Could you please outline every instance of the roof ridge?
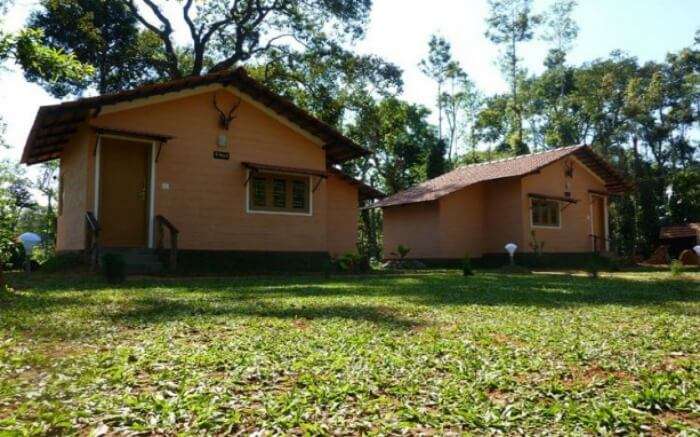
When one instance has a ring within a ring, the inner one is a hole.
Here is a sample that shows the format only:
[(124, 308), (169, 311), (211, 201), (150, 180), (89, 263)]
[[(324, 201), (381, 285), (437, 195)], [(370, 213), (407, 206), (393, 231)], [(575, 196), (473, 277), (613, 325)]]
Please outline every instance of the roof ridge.
[(455, 170), (463, 168), (481, 166), (504, 162), (512, 161), (528, 157), (547, 154), (556, 152), (560, 152), (563, 150), (574, 149), (578, 148), (585, 147), (585, 145), (573, 145), (547, 150), (533, 152), (526, 154), (507, 157), (494, 160), (476, 163), (466, 164), (459, 166)]

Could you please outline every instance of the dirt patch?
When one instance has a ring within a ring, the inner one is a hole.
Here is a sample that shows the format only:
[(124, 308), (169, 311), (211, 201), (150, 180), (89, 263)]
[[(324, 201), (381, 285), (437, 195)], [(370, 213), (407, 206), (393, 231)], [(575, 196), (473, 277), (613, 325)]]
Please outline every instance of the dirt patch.
[(496, 389), (491, 389), (486, 392), (487, 396), (491, 402), (495, 405), (503, 407), (510, 403), (510, 398), (506, 392)]
[(661, 422), (664, 433), (675, 433), (673, 425), (679, 423), (697, 430), (700, 429), (700, 415), (696, 413), (667, 411), (654, 416)]
[(304, 331), (308, 330), (309, 328), (309, 320), (307, 319), (295, 319), (293, 322), (293, 326), (299, 330)]
[(682, 353), (672, 353), (665, 357), (659, 365), (653, 368), (654, 371), (660, 371), (671, 372), (683, 369), (687, 364), (688, 366), (690, 360), (698, 358)]
[(562, 382), (568, 387), (576, 385), (583, 385), (588, 386), (598, 382), (602, 382), (611, 378), (617, 381), (633, 381), (634, 377), (630, 373), (619, 370), (607, 370), (597, 366), (594, 366), (586, 368), (574, 367), (570, 369), (570, 372), (562, 378)]

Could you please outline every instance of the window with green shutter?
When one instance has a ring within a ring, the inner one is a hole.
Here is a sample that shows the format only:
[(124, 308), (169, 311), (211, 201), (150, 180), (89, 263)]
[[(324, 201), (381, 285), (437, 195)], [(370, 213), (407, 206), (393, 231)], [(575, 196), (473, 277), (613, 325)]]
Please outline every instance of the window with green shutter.
[(250, 181), (248, 188), (249, 192), (249, 211), (273, 212), (307, 214), (311, 212), (310, 205), (310, 178), (306, 176), (299, 176), (259, 172), (255, 172)]

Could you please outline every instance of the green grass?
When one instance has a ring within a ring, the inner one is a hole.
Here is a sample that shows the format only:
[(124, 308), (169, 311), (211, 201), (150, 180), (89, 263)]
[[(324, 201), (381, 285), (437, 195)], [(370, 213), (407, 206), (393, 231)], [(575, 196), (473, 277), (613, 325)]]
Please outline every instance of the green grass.
[(481, 272), (466, 278), (458, 271), (435, 271), (407, 275), (321, 278), (138, 279), (115, 288), (94, 277), (9, 275), (15, 291), (0, 293), (0, 434), (88, 433), (97, 431), (202, 434), (266, 430), (272, 433), (426, 433), (435, 432), (591, 434), (598, 433), (697, 433), (700, 426), (700, 273), (689, 273), (679, 278), (660, 272), (604, 274), (599, 280), (560, 274), (512, 276)]

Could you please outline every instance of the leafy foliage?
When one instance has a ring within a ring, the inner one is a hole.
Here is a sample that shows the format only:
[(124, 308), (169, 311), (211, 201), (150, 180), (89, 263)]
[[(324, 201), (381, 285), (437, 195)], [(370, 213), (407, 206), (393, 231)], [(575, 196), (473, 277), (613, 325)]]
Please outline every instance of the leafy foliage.
[(79, 94), (92, 86), (101, 94), (128, 89), (158, 76), (157, 65), (160, 48), (157, 41), (151, 35), (138, 29), (136, 19), (123, 1), (84, 0), (42, 0), (39, 9), (32, 14), (28, 22), (29, 27), (41, 33), (41, 42), (46, 46), (67, 53), (82, 63), (94, 67), (94, 73), (86, 77), (70, 77), (58, 82), (49, 76), (52, 72), (25, 65), (25, 74), (28, 80), (40, 83), (53, 94), (59, 97), (69, 94)]

